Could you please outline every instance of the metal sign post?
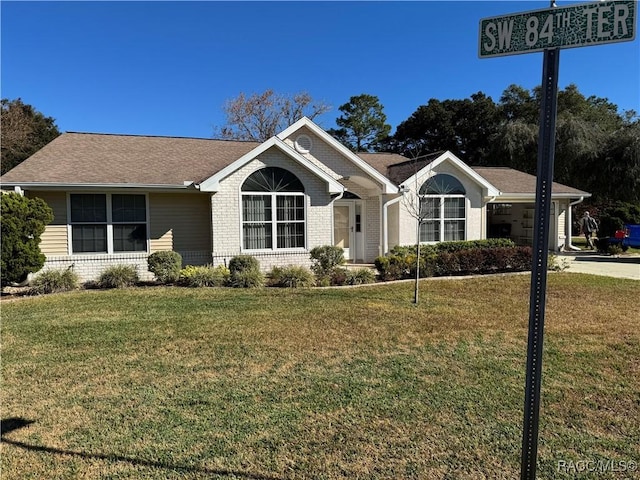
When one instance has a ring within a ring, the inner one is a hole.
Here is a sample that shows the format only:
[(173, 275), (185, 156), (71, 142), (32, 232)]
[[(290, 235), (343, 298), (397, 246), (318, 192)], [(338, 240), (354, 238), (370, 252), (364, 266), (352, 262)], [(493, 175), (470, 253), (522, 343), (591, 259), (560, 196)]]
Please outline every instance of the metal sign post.
[(555, 146), (555, 127), (556, 123), (559, 61), (560, 50), (545, 50), (543, 62), (542, 97), (540, 120), (537, 168), (536, 200), (534, 225), (532, 270), (530, 296), (529, 320), (524, 417), (522, 441), (521, 480), (535, 480), (536, 468), (542, 366), (543, 334), (545, 315), (550, 219), (550, 214)]
[(530, 303), (521, 465), (521, 480), (535, 480), (536, 475), (544, 325), (545, 315), (551, 202), (553, 176), (560, 48), (568, 48), (634, 40), (637, 4), (634, 0), (619, 0), (582, 4), (559, 8), (550, 0), (551, 9), (484, 19), (480, 20), (479, 57), (483, 58), (543, 51), (542, 97), (538, 147), (536, 195)]

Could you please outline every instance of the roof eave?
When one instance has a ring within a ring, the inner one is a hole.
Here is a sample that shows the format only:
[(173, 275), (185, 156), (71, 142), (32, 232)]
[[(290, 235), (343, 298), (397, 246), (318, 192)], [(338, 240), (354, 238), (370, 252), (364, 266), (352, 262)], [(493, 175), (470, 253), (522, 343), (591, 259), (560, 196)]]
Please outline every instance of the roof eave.
[[(497, 202), (502, 202), (510, 200), (530, 200), (535, 201), (536, 193), (517, 193), (501, 192), (494, 201)], [(565, 199), (578, 198), (582, 197), (587, 198), (592, 196), (592, 194), (585, 192), (565, 193), (567, 192), (559, 193), (552, 193), (551, 198), (554, 199)]]
[(263, 143), (202, 182), (198, 186), (202, 192), (217, 192), (220, 187), (220, 182), (225, 178), (240, 168), (247, 164), (270, 148), (275, 147), (323, 180), (327, 183), (327, 190), (331, 194), (344, 192), (344, 186), (325, 172), (289, 147), (287, 144), (277, 137), (273, 137)]
[(197, 186), (192, 182), (186, 182), (182, 185), (176, 184), (156, 184), (134, 183), (76, 183), (54, 182), (10, 182), (2, 181), (2, 188), (5, 189), (5, 187), (18, 188), (25, 190), (43, 189), (44, 190), (59, 190), (102, 189), (128, 189), (151, 190), (197, 190)]
[(447, 150), (440, 155), (427, 165), (401, 183), (401, 186), (409, 184), (422, 176), (427, 172), (434, 169), (446, 160), (450, 161), (481, 186), (488, 197), (500, 196), (502, 192), (487, 180), (467, 165), (454, 154), (451, 151)]

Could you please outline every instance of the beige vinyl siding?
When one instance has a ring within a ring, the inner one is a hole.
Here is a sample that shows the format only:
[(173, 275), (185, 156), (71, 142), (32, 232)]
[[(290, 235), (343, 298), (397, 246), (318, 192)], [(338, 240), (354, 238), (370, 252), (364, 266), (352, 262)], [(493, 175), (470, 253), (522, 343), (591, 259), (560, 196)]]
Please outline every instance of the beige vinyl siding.
[(207, 251), (211, 253), (211, 229), (210, 196), (206, 194), (188, 194), (152, 193), (149, 196), (150, 234), (150, 253), (163, 250), (172, 250), (180, 252)]
[(51, 224), (47, 225), (41, 237), (40, 249), (45, 256), (68, 255), (68, 249), (67, 209), (66, 192), (56, 192), (30, 191), (25, 195), (31, 198), (37, 197), (42, 199), (52, 208), (53, 212), (54, 218)]

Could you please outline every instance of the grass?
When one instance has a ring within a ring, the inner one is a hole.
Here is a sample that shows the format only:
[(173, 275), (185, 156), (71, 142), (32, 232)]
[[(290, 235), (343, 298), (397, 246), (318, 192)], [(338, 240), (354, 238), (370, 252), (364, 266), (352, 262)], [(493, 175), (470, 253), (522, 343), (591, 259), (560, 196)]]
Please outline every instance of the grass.
[[(310, 290), (266, 289), (262, 290), (155, 288), (76, 292), (2, 303), (2, 418), (6, 428), (21, 421), (29, 424), (4, 433), (1, 446), (2, 478), (299, 479), (393, 479), (397, 478), (462, 479), (511, 479), (519, 476), (521, 432), (528, 315), (529, 275), (422, 281), (422, 305), (413, 307), (411, 282), (350, 289)], [(640, 319), (637, 312), (637, 281), (561, 273), (549, 275), (539, 453), (538, 479), (576, 478), (575, 471), (558, 471), (558, 461), (640, 461)], [(610, 471), (581, 473), (579, 478), (626, 478)]]

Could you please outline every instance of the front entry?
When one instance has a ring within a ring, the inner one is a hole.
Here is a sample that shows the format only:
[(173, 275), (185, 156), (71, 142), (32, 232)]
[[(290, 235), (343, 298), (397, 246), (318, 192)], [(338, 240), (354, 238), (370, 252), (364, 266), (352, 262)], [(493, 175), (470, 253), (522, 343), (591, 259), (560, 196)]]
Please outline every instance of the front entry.
[(334, 206), (334, 245), (344, 248), (344, 255), (346, 260), (350, 260), (354, 258), (353, 254), (355, 254), (354, 227), (354, 202), (336, 202)]
[(343, 248), (345, 259), (355, 263), (363, 261), (364, 245), (364, 231), (363, 227), (364, 221), (364, 200), (357, 199), (341, 200), (334, 202), (334, 245)]

